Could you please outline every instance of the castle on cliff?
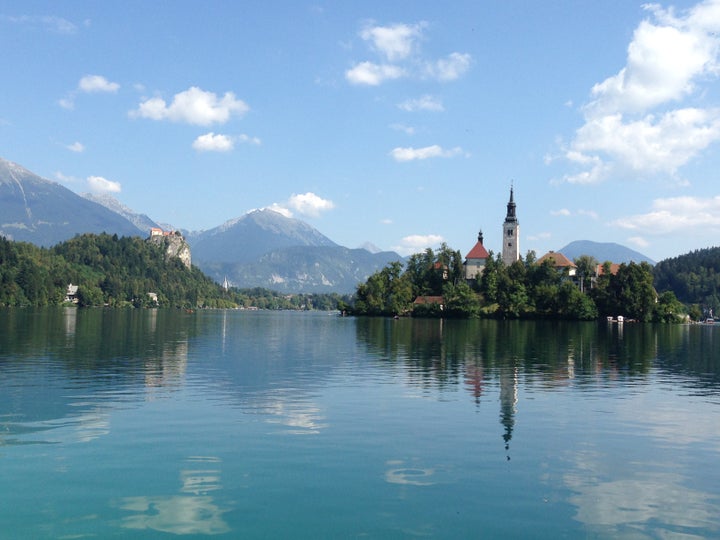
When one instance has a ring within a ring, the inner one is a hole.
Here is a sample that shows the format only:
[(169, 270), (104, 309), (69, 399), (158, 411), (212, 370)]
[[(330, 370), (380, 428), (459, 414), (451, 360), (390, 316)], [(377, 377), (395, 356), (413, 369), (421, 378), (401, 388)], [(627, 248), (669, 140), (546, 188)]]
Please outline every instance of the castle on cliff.
[(191, 253), (189, 245), (185, 240), (180, 231), (165, 231), (159, 228), (153, 227), (150, 232), (150, 236), (147, 240), (152, 243), (165, 247), (165, 256), (166, 260), (176, 257), (189, 269), (191, 268)]

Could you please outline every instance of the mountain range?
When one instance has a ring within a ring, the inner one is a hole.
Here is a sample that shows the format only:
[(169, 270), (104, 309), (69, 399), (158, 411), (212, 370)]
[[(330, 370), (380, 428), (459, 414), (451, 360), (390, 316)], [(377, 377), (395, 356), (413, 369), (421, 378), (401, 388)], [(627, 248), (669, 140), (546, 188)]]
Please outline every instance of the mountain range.
[[(350, 249), (337, 244), (303, 221), (287, 217), (271, 210), (266, 209), (253, 211), (207, 231), (195, 232), (182, 231), (191, 249), (193, 263), (218, 282), (229, 281), (231, 285), (242, 288), (263, 287), (290, 293), (336, 292), (351, 293), (358, 284), (390, 262), (403, 259), (398, 253), (364, 249)], [(109, 195), (86, 194), (81, 196), (59, 184), (42, 178), (17, 164), (0, 158), (0, 235), (12, 240), (29, 242), (46, 248), (82, 233), (114, 233), (120, 236), (148, 236), (151, 228), (173, 229), (170, 225), (159, 224), (146, 215), (136, 213)]]
[(600, 263), (607, 261), (620, 264), (633, 262), (637, 263), (644, 262), (654, 265), (655, 261), (636, 251), (616, 243), (606, 242), (595, 242), (587, 240), (582, 240), (569, 243), (558, 251), (567, 257), (568, 259), (573, 260), (582, 255), (589, 255), (593, 257)]
[[(381, 251), (371, 244), (355, 249), (340, 246), (305, 222), (288, 217), (268, 209), (253, 211), (207, 231), (194, 232), (182, 231), (191, 248), (193, 263), (218, 282), (229, 281), (231, 285), (243, 288), (262, 287), (290, 293), (336, 292), (352, 293), (360, 282), (392, 261), (403, 260), (396, 252)], [(59, 184), (42, 178), (17, 164), (0, 158), (0, 236), (47, 247), (69, 239), (78, 234), (107, 232), (123, 236), (148, 236), (151, 227), (174, 228), (167, 225), (160, 225), (144, 214), (137, 214), (110, 196), (89, 194), (81, 196)], [(654, 261), (619, 244), (578, 241), (567, 245), (559, 251), (572, 260), (580, 255), (591, 255), (601, 262)]]
[(0, 235), (12, 240), (30, 242), (47, 248), (82, 232), (92, 233), (109, 232), (116, 233), (120, 236), (134, 236), (147, 234), (124, 217), (96, 202), (86, 199), (57, 183), (42, 178), (19, 165), (0, 158)]

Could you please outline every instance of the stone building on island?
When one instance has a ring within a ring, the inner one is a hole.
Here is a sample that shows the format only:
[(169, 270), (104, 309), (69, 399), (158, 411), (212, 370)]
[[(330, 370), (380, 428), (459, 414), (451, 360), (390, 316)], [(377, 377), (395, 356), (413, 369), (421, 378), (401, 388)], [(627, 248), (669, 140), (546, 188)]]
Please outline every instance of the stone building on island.
[[(502, 260), (505, 265), (510, 265), (520, 258), (519, 235), (519, 224), (516, 213), (516, 204), (514, 201), (514, 192), (511, 186), (509, 201), (507, 205), (507, 212), (503, 226), (502, 251)], [(483, 271), (486, 265), (489, 254), (483, 244), (483, 234), (480, 230), (477, 242), (467, 255), (464, 262), (465, 280), (475, 280)]]
[(476, 280), (478, 275), (481, 275), (486, 265), (489, 254), (483, 244), (483, 234), (481, 230), (478, 235), (478, 239), (475, 245), (466, 256), (464, 264), (464, 274), (466, 280)]
[(519, 223), (516, 214), (516, 205), (514, 201), (514, 196), (513, 189), (511, 186), (510, 193), (510, 198), (507, 207), (507, 212), (503, 227), (502, 261), (507, 267), (520, 258), (519, 227)]

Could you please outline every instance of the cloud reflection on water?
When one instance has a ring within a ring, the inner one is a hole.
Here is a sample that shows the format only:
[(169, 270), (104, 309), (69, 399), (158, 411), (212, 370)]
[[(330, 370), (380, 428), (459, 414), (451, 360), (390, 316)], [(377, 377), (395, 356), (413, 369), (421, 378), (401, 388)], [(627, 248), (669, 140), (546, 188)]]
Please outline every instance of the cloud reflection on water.
[[(630, 471), (626, 468), (609, 470), (603, 465), (608, 459), (593, 450), (585, 450), (574, 455), (576, 467), (563, 475), (563, 482), (575, 493), (567, 499), (575, 508), (575, 519), (601, 532), (601, 536), (641, 538), (660, 537), (704, 538), (708, 530), (720, 531), (720, 523), (716, 514), (718, 499), (716, 495), (686, 486), (688, 479), (678, 472), (668, 472), (649, 470)], [(627, 463), (628, 467), (636, 468), (657, 466), (652, 463)], [(666, 471), (670, 464), (660, 464)], [(653, 534), (647, 532), (651, 523)]]
[(612, 527), (614, 537), (626, 529), (631, 529), (639, 533), (644, 529), (645, 524), (653, 522), (655, 531), (664, 530), (666, 534), (682, 534), (684, 538), (704, 538), (704, 533), (693, 534), (691, 530), (706, 531), (713, 528), (713, 523), (717, 528), (717, 517), (715, 511), (717, 502), (712, 495), (683, 485), (685, 479), (680, 475), (672, 473), (657, 473), (646, 472), (636, 474), (632, 478), (589, 483), (573, 475), (566, 476), (566, 484), (578, 493), (568, 499), (577, 509), (575, 516), (577, 520), (591, 526)]
[(220, 463), (220, 459), (212, 456), (193, 456), (187, 460), (195, 465), (191, 468), (180, 470), (181, 483), (180, 495), (127, 497), (122, 499), (120, 509), (135, 513), (122, 519), (122, 527), (130, 529), (148, 529), (180, 535), (215, 535), (227, 533), (231, 530), (222, 515), (227, 511), (220, 508), (208, 493), (221, 489), (221, 470), (212, 466)]

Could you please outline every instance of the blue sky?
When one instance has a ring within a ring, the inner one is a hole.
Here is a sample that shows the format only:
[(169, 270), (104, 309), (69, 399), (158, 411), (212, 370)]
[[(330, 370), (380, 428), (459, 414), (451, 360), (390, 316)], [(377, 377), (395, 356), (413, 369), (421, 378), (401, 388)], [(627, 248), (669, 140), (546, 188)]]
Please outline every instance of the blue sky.
[(625, 0), (548, 2), (387, 2), (272, 2), (10, 2), (0, 0), (0, 155), (77, 192), (107, 192), (132, 209), (180, 228), (206, 230), (257, 208), (272, 207), (309, 223), (341, 245), (355, 248), (366, 242), (407, 255), (444, 242), (466, 254), (482, 228), (487, 249), (498, 251), (510, 185), (514, 184), (522, 254), (531, 249), (539, 255), (580, 239), (624, 244), (657, 260), (716, 245), (720, 226), (720, 61), (720, 1), (647, 4)]

